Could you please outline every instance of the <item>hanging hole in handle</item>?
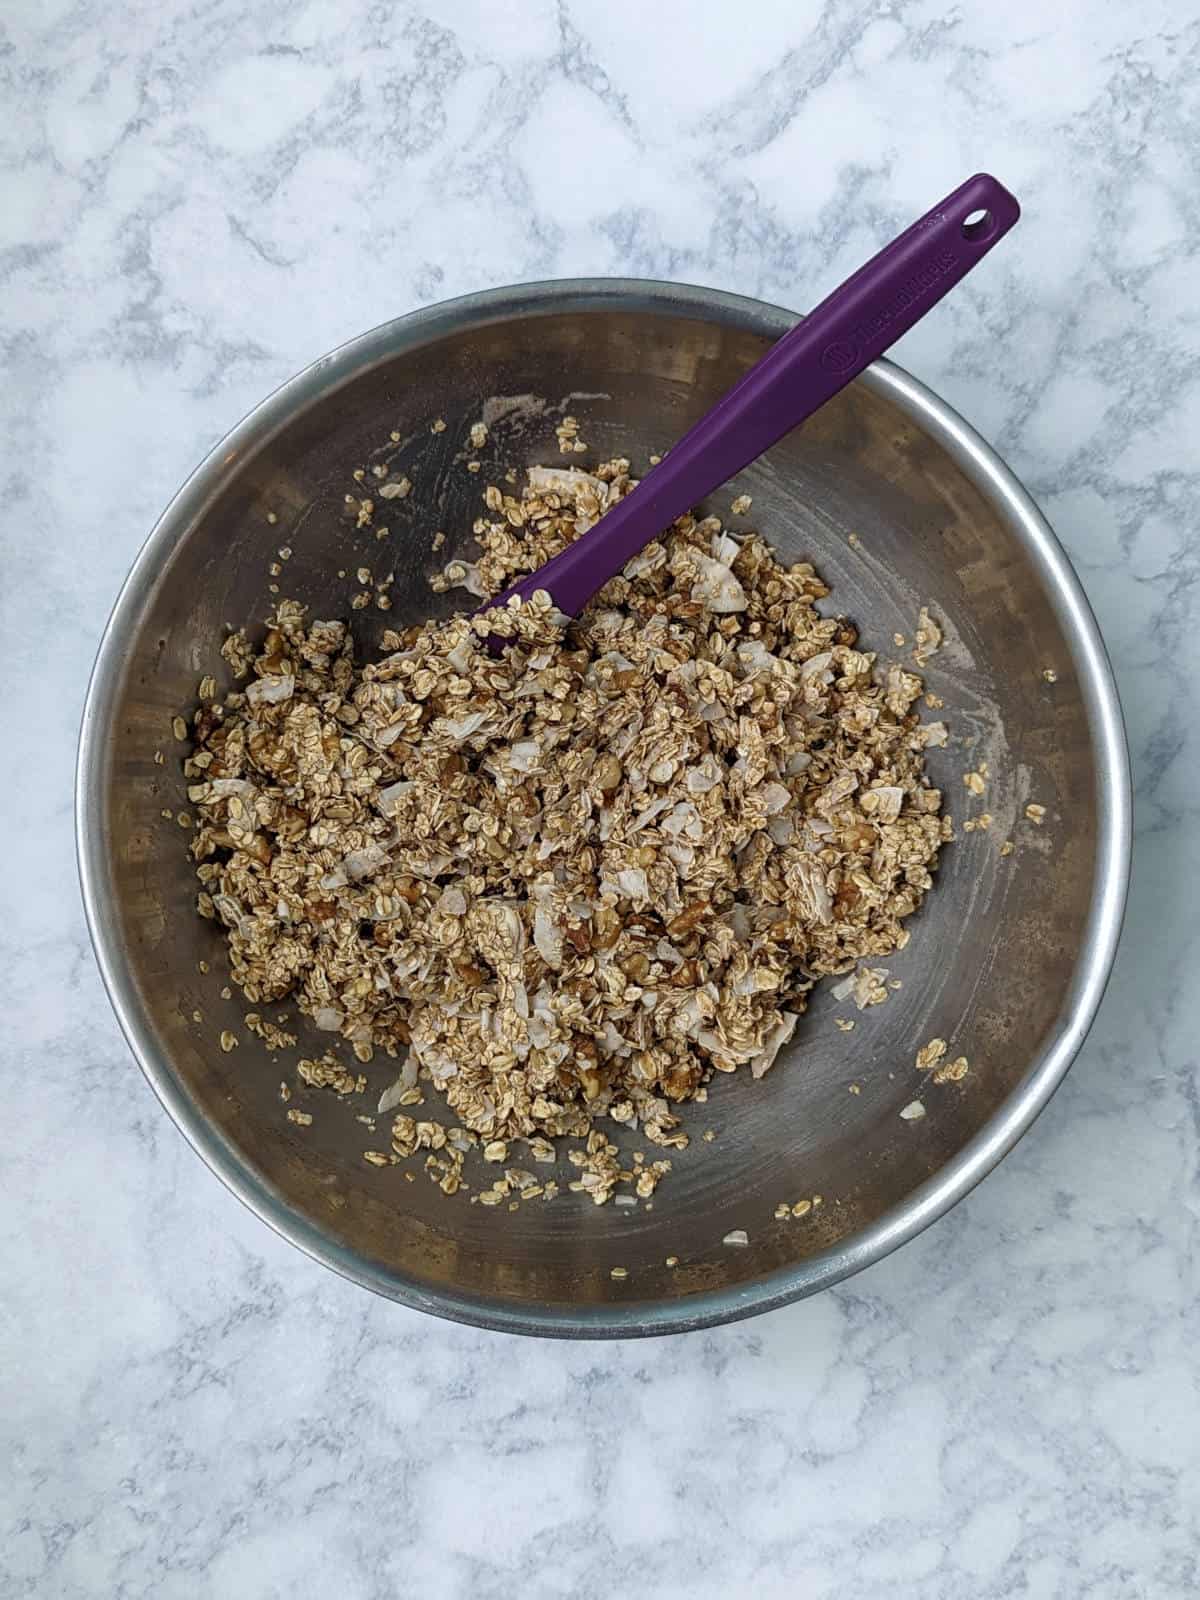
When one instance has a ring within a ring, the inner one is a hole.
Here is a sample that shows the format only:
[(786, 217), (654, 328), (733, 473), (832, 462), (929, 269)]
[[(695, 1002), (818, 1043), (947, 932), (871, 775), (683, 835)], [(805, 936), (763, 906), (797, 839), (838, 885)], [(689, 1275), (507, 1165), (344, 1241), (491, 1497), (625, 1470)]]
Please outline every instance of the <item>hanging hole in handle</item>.
[(972, 242), (980, 242), (990, 237), (996, 226), (994, 215), (988, 209), (977, 209), (968, 215), (964, 221), (961, 230), (964, 237)]

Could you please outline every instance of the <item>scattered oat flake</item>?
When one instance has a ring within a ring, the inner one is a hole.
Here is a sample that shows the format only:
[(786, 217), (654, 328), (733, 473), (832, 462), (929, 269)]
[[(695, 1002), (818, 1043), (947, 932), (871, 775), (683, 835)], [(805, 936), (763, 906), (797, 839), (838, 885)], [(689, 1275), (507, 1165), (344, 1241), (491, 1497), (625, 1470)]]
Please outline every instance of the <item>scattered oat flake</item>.
[(968, 791), (977, 796), (984, 794), (986, 786), (984, 772), (978, 771), (967, 771), (963, 776), (963, 782)]
[(444, 419), (438, 418), (431, 424), (431, 431), (436, 434), (440, 434), (446, 430), (447, 425)]
[(679, 1260), (678, 1256), (670, 1255), (665, 1258), (665, 1266), (668, 1268), (673, 1268), (678, 1265)]
[(914, 1121), (923, 1118), (927, 1113), (921, 1100), (913, 1100), (900, 1110), (899, 1114), (902, 1119), (908, 1121)]
[(725, 1235), (722, 1242), (727, 1246), (736, 1247), (746, 1247), (750, 1241), (746, 1229), (734, 1229)]
[(1039, 826), (1043, 823), (1046, 813), (1046, 808), (1042, 805), (1035, 803), (1028, 803), (1025, 808), (1025, 815), (1030, 821)]
[(955, 1082), (960, 1081), (966, 1076), (969, 1069), (969, 1063), (967, 1057), (959, 1056), (952, 1061), (939, 1066), (933, 1075), (933, 1081), (939, 1084), (947, 1082)]
[(945, 1055), (948, 1047), (945, 1038), (935, 1037), (917, 1051), (915, 1062), (917, 1069), (923, 1071), (931, 1070)]
[(1012, 854), (1015, 848), (1012, 840), (1006, 840), (1001, 844), (999, 853), (1001, 857), (1006, 857)]
[(239, 1042), (237, 1036), (229, 1030), (225, 1030), (220, 1034), (219, 1043), (223, 1052), (229, 1053), (238, 1047)]
[(313, 1123), (313, 1118), (312, 1114), (295, 1108), (290, 1108), (286, 1114), (288, 1121), (299, 1126), (309, 1126)]
[(628, 1276), (628, 1270), (622, 1266), (615, 1266), (610, 1269), (610, 1278), (617, 1280), (625, 1280)]
[(747, 494), (740, 494), (732, 501), (730, 509), (733, 515), (741, 516), (746, 514), (750, 511), (752, 504), (752, 497)]
[(1042, 670), (1041, 676), (1046, 683), (1053, 685), (1058, 681), (1058, 674), (1053, 668), (1047, 667)]
[(835, 1025), (840, 1031), (847, 1032), (853, 1031), (856, 1025), (854, 1019), (834, 1018)]
[(795, 1203), (791, 1208), (791, 1213), (793, 1217), (800, 1218), (808, 1214), (813, 1209), (813, 1202), (806, 1198)]

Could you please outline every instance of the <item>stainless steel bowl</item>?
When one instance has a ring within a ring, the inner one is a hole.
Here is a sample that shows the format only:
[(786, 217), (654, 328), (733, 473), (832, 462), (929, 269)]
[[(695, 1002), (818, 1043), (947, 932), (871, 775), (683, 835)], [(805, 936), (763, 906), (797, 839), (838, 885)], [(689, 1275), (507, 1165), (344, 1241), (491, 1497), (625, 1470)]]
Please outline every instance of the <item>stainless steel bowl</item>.
[[(819, 992), (791, 1051), (764, 1081), (721, 1077), (689, 1124), (719, 1130), (714, 1144), (695, 1138), (650, 1209), (595, 1208), (582, 1197), (492, 1211), (362, 1162), (363, 1131), (344, 1104), (323, 1104), (309, 1129), (286, 1123), (277, 1094), (282, 1070), (241, 1027), (241, 1049), (225, 1056), (216, 1038), (244, 1009), (219, 997), (224, 966), (217, 933), (197, 918), (184, 834), (159, 816), (186, 804), (171, 721), (215, 664), (223, 626), (264, 615), (271, 552), (291, 544), (285, 589), (325, 614), (349, 615), (368, 650), (384, 624), (452, 608), (424, 582), (471, 527), (481, 483), (461, 462), (465, 431), (490, 401), (493, 456), (510, 465), (557, 459), (553, 422), (573, 410), (593, 451), (645, 456), (668, 445), (793, 323), (789, 312), (728, 294), (645, 282), (594, 280), (533, 285), (460, 299), (389, 323), (319, 361), (264, 402), (213, 451), (163, 514), (132, 569), (103, 638), (83, 717), (76, 818), (83, 894), (98, 960), (122, 1029), (159, 1098), (200, 1155), (260, 1217), (313, 1256), (361, 1284), (412, 1306), (493, 1328), (565, 1336), (630, 1336), (697, 1328), (777, 1306), (844, 1279), (913, 1236), (967, 1192), (1027, 1129), (1065, 1073), (1095, 1013), (1113, 958), (1126, 889), (1131, 825), (1127, 755), (1113, 680), (1092, 615), (1062, 550), (1032, 501), (989, 447), (942, 402), (898, 368), (881, 362), (740, 479), (757, 523), (787, 559), (811, 557), (833, 587), (833, 601), (886, 657), (926, 602), (948, 625), (950, 641), (926, 674), (960, 743), (934, 757), (955, 816), (964, 815), (963, 768), (989, 759), (991, 827), (951, 846), (906, 950), (885, 963), (903, 986), (846, 1034), (833, 1025), (846, 1008)], [(415, 492), (388, 505), (397, 608), (349, 613), (349, 589), (336, 573), (380, 564), (381, 546), (344, 514), (349, 474), (392, 429), (401, 433)], [(925, 1088), (923, 1121), (898, 1115), (921, 1090), (914, 1053), (935, 1034), (972, 1062), (962, 1084)], [(803, 1221), (775, 1222), (776, 1203), (819, 1193), (825, 1203)], [(1040, 830), (1022, 817), (1027, 798), (1048, 808)], [(429, 536), (439, 526), (451, 537), (435, 558)], [(721, 1243), (733, 1229), (746, 1229), (748, 1247)]]

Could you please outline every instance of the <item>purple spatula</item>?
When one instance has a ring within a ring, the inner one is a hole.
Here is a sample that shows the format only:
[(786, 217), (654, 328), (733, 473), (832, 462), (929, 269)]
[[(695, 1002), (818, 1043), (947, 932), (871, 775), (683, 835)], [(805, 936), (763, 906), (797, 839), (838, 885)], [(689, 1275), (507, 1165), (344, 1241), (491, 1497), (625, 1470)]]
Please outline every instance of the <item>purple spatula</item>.
[(702, 417), (632, 491), (568, 548), (480, 609), (490, 610), (517, 594), (525, 600), (537, 590), (546, 590), (563, 613), (574, 615), (655, 536), (817, 410), (892, 345), (973, 268), (1020, 218), (1017, 200), (989, 174), (979, 174), (967, 180), (852, 275), (782, 339)]

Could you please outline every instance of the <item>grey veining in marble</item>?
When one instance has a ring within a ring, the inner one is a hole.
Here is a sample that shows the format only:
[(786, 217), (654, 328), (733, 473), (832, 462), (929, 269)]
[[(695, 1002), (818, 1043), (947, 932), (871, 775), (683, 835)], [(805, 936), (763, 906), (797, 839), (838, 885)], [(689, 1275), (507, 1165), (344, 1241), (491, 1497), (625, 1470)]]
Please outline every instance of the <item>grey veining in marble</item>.
[[(1200, 23), (1181, 1), (777, 0), (583, 4), (583, 0), (202, 0), (9, 0), (0, 13), (0, 630), (6, 658), (0, 955), (7, 1009), (0, 1091), (0, 1595), (110, 1600), (426, 1596), (884, 1597), (1157, 1600), (1200, 1588), (1200, 1179), (1197, 683), (1200, 679), (1200, 199)], [(804, 307), (903, 222), (976, 167), (991, 167), (1025, 202), (1022, 227), (898, 352), (995, 442), (1045, 506), (1078, 565), (1111, 647), (1131, 728), (1139, 813), (1134, 888), (1124, 949), (1100, 1021), (1064, 1089), (1017, 1153), (952, 1215), (898, 1255), (824, 1298), (715, 1334), (623, 1347), (537, 1345), (445, 1326), (368, 1298), (279, 1242), (222, 1191), (162, 1115), (117, 1035), (88, 950), (73, 873), (69, 796), (80, 697), (105, 612), (151, 520), (201, 454), (261, 395), (324, 349), (413, 305), (485, 285), (546, 275), (615, 272), (704, 281)]]

